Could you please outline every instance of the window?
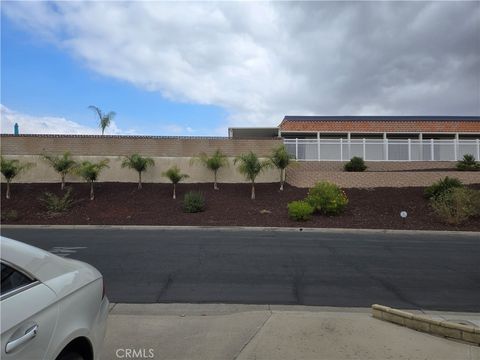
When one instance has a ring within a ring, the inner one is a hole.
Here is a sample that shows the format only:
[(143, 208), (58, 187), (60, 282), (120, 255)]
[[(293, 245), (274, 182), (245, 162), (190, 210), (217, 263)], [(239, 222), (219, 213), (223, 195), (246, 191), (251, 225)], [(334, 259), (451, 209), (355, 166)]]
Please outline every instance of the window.
[(16, 289), (20, 288), (33, 282), (33, 280), (28, 277), (20, 272), (7, 265), (3, 263), (1, 265), (1, 279), (0, 296), (4, 295)]

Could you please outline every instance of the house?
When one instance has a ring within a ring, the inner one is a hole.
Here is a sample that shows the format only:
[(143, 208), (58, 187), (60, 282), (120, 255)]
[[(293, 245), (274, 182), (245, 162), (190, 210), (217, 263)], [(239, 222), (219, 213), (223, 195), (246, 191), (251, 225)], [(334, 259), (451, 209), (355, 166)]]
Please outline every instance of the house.
[(281, 137), (290, 153), (298, 160), (319, 160), (344, 161), (349, 159), (353, 156), (359, 156), (370, 161), (454, 161), (469, 153), (480, 159), (480, 116), (285, 116), (278, 127), (266, 128), (229, 128), (229, 136), (233, 138), (240, 137), (246, 138), (275, 137)]

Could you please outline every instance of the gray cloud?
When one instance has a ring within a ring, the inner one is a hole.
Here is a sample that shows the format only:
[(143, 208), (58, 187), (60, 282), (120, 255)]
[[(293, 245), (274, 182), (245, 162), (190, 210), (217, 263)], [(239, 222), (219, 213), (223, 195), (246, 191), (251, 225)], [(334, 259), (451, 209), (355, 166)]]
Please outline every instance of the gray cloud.
[(146, 89), (160, 92), (173, 100), (223, 106), (229, 113), (230, 125), (277, 125), (284, 114), (373, 114), (406, 114), (480, 115), (480, 2), (351, 2), (206, 3), (110, 2), (80, 3), (60, 2), (53, 5), (49, 3), (5, 3), (2, 11), (29, 30), (61, 47), (101, 74), (128, 81)]

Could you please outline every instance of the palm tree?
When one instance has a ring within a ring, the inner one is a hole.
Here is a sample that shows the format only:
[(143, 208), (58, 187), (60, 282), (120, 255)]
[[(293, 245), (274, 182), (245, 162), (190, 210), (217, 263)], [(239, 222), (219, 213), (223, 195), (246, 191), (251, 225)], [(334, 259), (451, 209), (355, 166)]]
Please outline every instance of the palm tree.
[(251, 151), (246, 154), (242, 154), (234, 159), (234, 165), (238, 162), (240, 163), (238, 171), (245, 176), (247, 180), (251, 181), (252, 185), (251, 194), (251, 200), (255, 199), (255, 180), (258, 175), (267, 168), (271, 166), (271, 164), (269, 160), (260, 161), (257, 155)]
[(4, 159), (3, 157), (0, 157), (0, 171), (5, 178), (7, 183), (6, 190), (6, 199), (10, 199), (10, 184), (12, 180), (16, 177), (22, 172), (35, 165), (31, 163), (20, 163), (20, 161), (15, 159), (11, 160)]
[(99, 119), (99, 125), (102, 130), (102, 137), (104, 134), (104, 132), (107, 127), (110, 126), (112, 120), (116, 114), (116, 113), (112, 111), (108, 113), (103, 113), (102, 110), (95, 106), (92, 105), (88, 107), (95, 112), (98, 115)]
[(89, 183), (90, 183), (90, 200), (94, 200), (94, 189), (93, 184), (98, 178), (100, 173), (104, 168), (108, 168), (108, 159), (105, 159), (97, 163), (93, 163), (89, 161), (85, 161), (80, 164), (76, 169), (76, 173)]
[(173, 186), (173, 199), (176, 199), (176, 184), (180, 182), (180, 181), (189, 177), (187, 174), (182, 174), (180, 173), (180, 169), (175, 165), (169, 169), (165, 172), (162, 173), (162, 176), (166, 177), (172, 182)]
[(284, 145), (280, 145), (279, 147), (273, 149), (271, 156), (269, 158), (273, 166), (280, 170), (280, 191), (283, 191), (284, 187), (285, 177), (285, 169), (290, 165), (290, 161), (293, 157), (288, 152)]
[(65, 186), (65, 178), (68, 173), (71, 173), (77, 164), (71, 157), (70, 152), (65, 152), (62, 156), (58, 156), (44, 155), (44, 159), (49, 162), (49, 163), (56, 172), (60, 174), (61, 178), (61, 190), (63, 190)]
[(154, 160), (149, 157), (143, 157), (138, 154), (134, 154), (130, 156), (125, 156), (121, 164), (122, 168), (129, 167), (127, 168), (133, 169), (138, 172), (138, 189), (142, 189), (142, 172), (145, 172), (150, 166), (154, 166), (155, 164)]
[(200, 153), (198, 157), (192, 159), (192, 162), (199, 161), (206, 167), (214, 173), (214, 190), (218, 190), (217, 181), (217, 174), (219, 169), (224, 166), (228, 166), (228, 157), (218, 149), (210, 157), (204, 152)]

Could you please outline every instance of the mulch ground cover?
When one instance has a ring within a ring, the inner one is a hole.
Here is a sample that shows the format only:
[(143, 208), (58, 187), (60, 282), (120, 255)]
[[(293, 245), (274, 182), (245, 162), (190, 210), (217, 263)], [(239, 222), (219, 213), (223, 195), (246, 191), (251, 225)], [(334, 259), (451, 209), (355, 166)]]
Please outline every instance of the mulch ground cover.
[[(34, 224), (161, 225), (239, 226), (311, 227), (326, 228), (410, 229), (433, 230), (457, 230), (480, 231), (480, 218), (473, 218), (457, 227), (443, 223), (435, 216), (423, 194), (423, 188), (418, 187), (400, 188), (344, 189), (350, 201), (344, 214), (329, 217), (317, 214), (310, 220), (305, 222), (297, 222), (289, 219), (287, 211), (287, 202), (302, 199), (306, 196), (308, 189), (292, 187), (286, 184), (284, 192), (280, 192), (276, 183), (256, 185), (256, 200), (250, 200), (250, 186), (246, 184), (220, 184), (220, 191), (214, 191), (212, 184), (178, 184), (177, 189), (177, 200), (172, 200), (172, 184), (144, 184), (142, 190), (137, 190), (135, 183), (95, 183), (95, 200), (89, 201), (89, 186), (85, 184), (71, 184), (76, 203), (68, 212), (57, 215), (49, 214), (39, 199), (46, 191), (61, 195), (60, 184), (35, 184), (12, 184), (10, 201), (4, 198), (4, 187), (2, 183), (2, 200), (1, 204), (2, 224)], [(189, 190), (201, 191), (206, 197), (206, 211), (192, 214), (182, 212), (182, 197)], [(408, 212), (408, 216), (404, 221), (399, 215), (403, 210)], [(480, 184), (471, 186), (480, 190)]]

